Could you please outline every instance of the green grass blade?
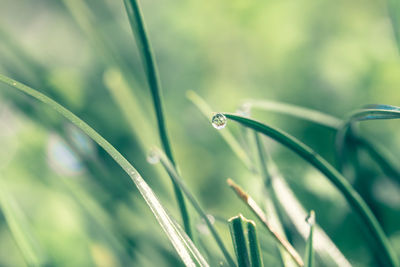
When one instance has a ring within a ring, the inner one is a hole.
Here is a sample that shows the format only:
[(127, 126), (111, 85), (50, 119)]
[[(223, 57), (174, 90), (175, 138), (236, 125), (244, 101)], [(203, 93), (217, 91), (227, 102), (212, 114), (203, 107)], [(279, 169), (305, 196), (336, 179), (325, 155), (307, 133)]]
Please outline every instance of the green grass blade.
[(333, 167), (325, 160), (313, 150), (293, 137), (282, 131), (271, 127), (257, 121), (238, 115), (227, 113), (222, 113), (229, 119), (238, 122), (243, 125), (272, 138), (292, 150), (324, 174), (335, 186), (342, 194), (350, 205), (359, 216), (374, 239), (379, 250), (379, 254), (388, 266), (398, 266), (397, 259), (381, 227), (373, 214), (367, 205), (357, 192), (352, 187), (348, 181)]
[[(136, 39), (142, 61), (145, 71), (147, 80), (152, 97), (157, 120), (158, 128), (162, 146), (167, 156), (174, 166), (175, 164), (167, 132), (166, 122), (163, 113), (163, 107), (161, 91), (161, 85), (159, 79), (155, 60), (151, 46), (147, 36), (146, 30), (139, 5), (137, 0), (124, 0), (125, 6), (131, 27)], [(192, 236), (189, 216), (184, 199), (183, 195), (179, 187), (174, 183), (174, 189), (180, 210), (185, 230), (190, 237)]]
[(236, 266), (233, 260), (225, 246), (221, 238), (211, 222), (205, 211), (203, 209), (190, 191), (184, 183), (183, 180), (178, 173), (176, 169), (163, 152), (157, 149), (153, 149), (151, 152), (151, 157), (155, 157), (160, 160), (161, 163), (168, 173), (170, 177), (180, 188), (185, 194), (190, 203), (192, 204), (198, 214), (202, 217), (214, 238), (216, 242), (227, 261), (230, 266)]
[(237, 258), (238, 264), (239, 267), (250, 267), (249, 255), (248, 252), (245, 235), (244, 233), (243, 224), (244, 219), (242, 215), (238, 215), (240, 216), (236, 216), (229, 219), (229, 223), (232, 240)]
[(256, 226), (254, 222), (249, 220), (248, 222), (247, 220), (247, 229), (249, 246), (251, 265), (253, 267), (263, 267), (263, 264), (261, 252), (259, 243), (256, 230)]
[[(229, 145), (238, 158), (245, 164), (248, 169), (252, 170), (252, 164), (250, 159), (246, 152), (244, 150), (239, 143), (229, 131), (220, 131), (220, 134)], [(201, 112), (207, 119), (213, 114), (213, 110), (209, 106), (202, 98), (193, 91), (187, 91), (187, 98), (192, 101), (192, 102)]]
[[(274, 178), (272, 181), (272, 187), (280, 205), (303, 238), (307, 240), (308, 230), (308, 225), (302, 220), (297, 219), (299, 218), (305, 218), (307, 214), (304, 208), (288, 185), (271, 158), (268, 158), (268, 171)], [(349, 262), (325, 232), (324, 230), (316, 225), (315, 234), (315, 240), (317, 240), (315, 248), (321, 258), (330, 264), (335, 263), (337, 266), (348, 267), (352, 266)], [(225, 128), (223, 131), (218, 131), (218, 132), (241, 162), (251, 170), (253, 169), (252, 164), (249, 165), (245, 159), (249, 159), (249, 157), (244, 149), (240, 146), (238, 142), (229, 130)], [(187, 94), (188, 98), (197, 106), (208, 121), (212, 111), (201, 97), (192, 91), (188, 91)], [(230, 138), (225, 138), (226, 136), (230, 136)], [(289, 254), (287, 259), (290, 259)]]
[(187, 247), (173, 225), (170, 218), (152, 190), (132, 165), (106, 140), (87, 124), (67, 109), (58, 103), (34, 89), (0, 74), (0, 82), (26, 94), (36, 99), (50, 107), (59, 113), (64, 117), (83, 131), (110, 155), (130, 177), (136, 186), (150, 208), (157, 220), (168, 237), (184, 263), (188, 266), (196, 266)]
[[(344, 122), (338, 118), (322, 112), (315, 110), (294, 105), (274, 101), (254, 100), (247, 100), (242, 104), (250, 113), (252, 109), (266, 110), (288, 115), (312, 122), (325, 127), (334, 131), (338, 131), (343, 126)], [(378, 145), (361, 136), (352, 135), (351, 138), (364, 148), (369, 154), (379, 165), (384, 173), (400, 182), (400, 170), (392, 158), (394, 157)], [(370, 107), (391, 109), (398, 110), (397, 107), (386, 105), (371, 105)]]
[[(370, 105), (363, 109), (358, 110), (350, 114), (347, 120), (343, 122), (339, 130), (337, 131), (335, 143), (336, 143), (336, 156), (338, 165), (340, 170), (342, 169), (345, 150), (346, 139), (353, 135), (352, 128), (356, 122), (362, 121), (373, 120), (377, 120), (400, 119), (400, 108), (395, 106), (385, 105)], [(388, 166), (389, 163), (384, 166)], [(370, 155), (375, 155), (375, 153)]]
[(306, 246), (305, 257), (305, 267), (313, 267), (314, 265), (314, 254), (313, 241), (313, 237), (315, 221), (315, 212), (313, 211), (312, 210), (306, 219), (307, 223), (310, 225), (309, 236), (307, 240)]
[(38, 242), (34, 238), (24, 214), (13, 197), (9, 194), (6, 186), (3, 180), (0, 177), (0, 207), (3, 214), (6, 222), (15, 241), (17, 245), (20, 250), (23, 257), (28, 266), (40, 266), (45, 263), (45, 259), (43, 255), (38, 247)]

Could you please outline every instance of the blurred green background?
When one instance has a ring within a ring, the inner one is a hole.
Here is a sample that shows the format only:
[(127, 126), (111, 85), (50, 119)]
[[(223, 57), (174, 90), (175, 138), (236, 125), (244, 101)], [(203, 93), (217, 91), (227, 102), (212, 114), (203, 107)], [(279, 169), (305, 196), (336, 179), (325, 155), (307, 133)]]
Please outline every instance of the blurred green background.
[[(217, 111), (234, 112), (242, 101), (249, 98), (276, 100), (316, 109), (343, 118), (353, 110), (372, 103), (400, 105), (400, 60), (386, 1), (269, 0), (265, 1), (224, 0), (216, 1), (183, 0), (166, 1), (148, 0), (141, 2), (144, 18), (156, 57), (162, 84), (168, 130), (179, 167), (187, 184), (206, 210), (218, 218), (227, 219), (241, 212), (250, 218), (254, 218), (226, 185), (225, 180), (229, 177), (237, 181), (256, 199), (262, 199), (261, 181), (247, 170), (221, 138), (219, 134), (186, 97), (186, 92), (191, 89), (202, 96)], [(5, 190), (15, 201), (25, 216), (38, 248), (53, 266), (176, 266), (181, 264), (175, 252), (135, 187), (109, 156), (77, 129), (46, 107), (1, 85), (0, 96), (0, 177)], [(0, 0), (0, 71), (50, 96), (71, 110), (111, 142), (139, 171), (175, 218), (180, 219), (169, 178), (163, 170), (146, 162), (146, 155), (151, 146), (159, 146), (157, 127), (149, 91), (122, 1), (100, 0), (34, 0)], [(374, 266), (374, 262), (359, 222), (341, 196), (321, 174), (291, 152), (274, 142), (266, 140), (268, 149), (290, 186), (307, 210), (314, 209), (319, 223), (354, 266)], [(363, 175), (357, 179), (350, 177), (356, 188), (367, 200), (391, 241), (398, 255), (400, 251), (400, 186), (382, 173), (373, 161), (365, 155), (361, 155), (365, 163)], [(254, 117), (284, 130), (297, 137), (334, 163), (334, 135), (325, 129), (300, 120), (265, 112), (255, 112)], [(359, 124), (362, 133), (388, 149), (396, 159), (400, 158), (400, 124), (396, 121), (377, 121)], [(0, 266), (21, 266), (25, 264), (2, 215), (0, 215)], [(199, 228), (199, 238), (211, 252), (218, 250), (198, 217), (191, 208), (192, 224)], [(223, 222), (215, 222), (217, 227), (232, 251), (228, 227)], [(304, 251), (304, 241), (292, 230), (291, 241), (300, 252)], [(273, 242), (264, 229), (258, 229), (265, 243)], [(266, 265), (277, 266), (273, 255), (265, 258)], [(231, 122), (227, 127), (238, 135), (240, 130)], [(213, 260), (217, 263), (223, 258), (215, 251)], [(128, 105), (126, 111), (120, 108), (121, 103)]]

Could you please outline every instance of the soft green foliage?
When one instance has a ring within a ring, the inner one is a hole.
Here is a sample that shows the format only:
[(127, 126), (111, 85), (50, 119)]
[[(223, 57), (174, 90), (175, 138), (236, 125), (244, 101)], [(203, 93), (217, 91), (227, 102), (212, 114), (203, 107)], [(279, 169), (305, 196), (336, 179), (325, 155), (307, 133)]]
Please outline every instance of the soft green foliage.
[(179, 233), (178, 229), (173, 224), (170, 218), (153, 192), (133, 166), (107, 141), (92, 128), (78, 117), (62, 106), (53, 100), (37, 91), (27, 86), (0, 74), (0, 82), (10, 86), (17, 90), (21, 91), (42, 102), (52, 108), (79, 128), (89, 136), (111, 156), (130, 177), (140, 192), (152, 211), (178, 253), (184, 263), (188, 266), (196, 266), (191, 255), (192, 253), (186, 242), (191, 239), (184, 240), (184, 233)]
[[(83, 0), (4, 0), (0, 9), (0, 73), (33, 88), (66, 107), (107, 140), (140, 174), (157, 199), (167, 217), (165, 221), (182, 250), (187, 265), (234, 266), (223, 255), (234, 255), (227, 219), (239, 213), (254, 221), (258, 220), (226, 185), (225, 180), (230, 177), (244, 188), (277, 231), (299, 252), (304, 252), (304, 263), (309, 264), (310, 226), (305, 220), (308, 210), (316, 210), (318, 222), (313, 229), (314, 266), (386, 266), (385, 253), (368, 233), (339, 190), (314, 167), (270, 138), (231, 121), (225, 126), (223, 116), (216, 121), (223, 129), (216, 131), (209, 120), (215, 110), (231, 111), (283, 130), (317, 152), (319, 156), (339, 171), (372, 211), (396, 254), (400, 249), (400, 156), (399, 121), (395, 119), (400, 101), (399, 24), (400, 5), (398, 0), (335, 1), (322, 0), (222, 1), (205, 1)], [(164, 267), (185, 265), (140, 193), (132, 184), (132, 180), (107, 152), (78, 127), (46, 105), (0, 82), (0, 266), (34, 265), (63, 267), (76, 266), (157, 266)], [(260, 250), (251, 250), (249, 224), (243, 226), (251, 266), (262, 260), (265, 266), (295, 266), (289, 255), (277, 245), (268, 230), (256, 221)], [(165, 164), (148, 164), (146, 154), (154, 146), (161, 148)], [(348, 132), (341, 141), (343, 150), (335, 152), (335, 139), (344, 129)], [(362, 113), (350, 118), (361, 108), (375, 113)], [(176, 182), (173, 188), (167, 172)], [(365, 105), (381, 102), (388, 105)], [(373, 118), (367, 122), (356, 120)]]
[(263, 262), (261, 252), (257, 235), (256, 226), (254, 222), (252, 221), (248, 221), (246, 222), (247, 226), (247, 228), (249, 247), (251, 266), (254, 267), (261, 267), (263, 266)]

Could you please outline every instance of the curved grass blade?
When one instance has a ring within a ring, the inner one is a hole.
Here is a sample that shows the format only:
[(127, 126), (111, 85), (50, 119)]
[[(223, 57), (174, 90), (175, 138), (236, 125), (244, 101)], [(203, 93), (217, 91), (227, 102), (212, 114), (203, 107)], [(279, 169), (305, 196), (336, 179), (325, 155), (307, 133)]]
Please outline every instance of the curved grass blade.
[[(315, 110), (294, 105), (274, 101), (254, 100), (247, 100), (241, 105), (250, 113), (252, 108), (270, 111), (288, 115), (316, 123), (334, 131), (339, 131), (344, 122), (338, 118), (328, 114)], [(397, 182), (400, 182), (400, 170), (397, 166), (393, 157), (389, 152), (384, 150), (381, 146), (375, 144), (363, 137), (354, 134), (351, 137), (355, 142), (362, 146), (379, 165), (384, 173), (390, 177), (395, 178)], [(387, 105), (368, 105), (369, 108), (399, 110), (398, 107)]]
[(309, 236), (307, 240), (306, 246), (305, 259), (305, 267), (313, 267), (314, 265), (314, 257), (313, 240), (313, 236), (315, 221), (315, 212), (312, 210), (306, 219), (306, 222), (310, 225)]
[(181, 237), (177, 232), (169, 216), (151, 189), (137, 171), (112, 145), (87, 124), (63, 106), (32, 88), (0, 74), (0, 82), (1, 82), (36, 99), (50, 107), (56, 111), (83, 131), (90, 137), (111, 156), (130, 177), (136, 186), (148, 205), (162, 228), (167, 235), (178, 254), (186, 266), (196, 266), (187, 247)]
[(352, 128), (356, 122), (361, 121), (374, 120), (400, 119), (400, 108), (395, 106), (385, 105), (370, 105), (365, 108), (358, 110), (350, 114), (347, 120), (345, 121), (337, 132), (336, 137), (336, 156), (340, 170), (343, 164), (342, 159), (344, 157), (345, 143), (347, 138), (352, 135)]
[(249, 246), (251, 265), (253, 267), (263, 267), (263, 262), (259, 243), (257, 235), (256, 226), (256, 225), (253, 221), (249, 220), (247, 222), (247, 229)]
[(158, 149), (153, 149), (151, 152), (151, 157), (154, 158), (159, 159), (161, 163), (168, 173), (170, 177), (181, 189), (185, 194), (187, 198), (201, 217), (202, 217), (214, 238), (221, 251), (225, 257), (227, 261), (230, 266), (234, 266), (236, 265), (233, 260), (225, 246), (222, 240), (206, 213), (202, 208), (198, 202), (184, 183), (182, 179), (175, 168), (163, 152)]
[(250, 267), (250, 262), (248, 253), (247, 244), (243, 228), (244, 217), (241, 214), (238, 216), (233, 217), (228, 220), (233, 244), (237, 258), (238, 264), (239, 267)]
[(266, 125), (257, 121), (238, 115), (227, 113), (221, 113), (226, 117), (243, 125), (270, 137), (295, 152), (325, 175), (337, 188), (345, 198), (354, 211), (356, 211), (358, 215), (367, 228), (371, 235), (374, 239), (379, 250), (379, 254), (388, 266), (398, 266), (397, 259), (391, 246), (381, 227), (373, 214), (367, 205), (357, 192), (352, 187), (348, 181), (333, 167), (325, 160), (313, 150), (298, 140), (286, 133), (282, 131)]
[[(173, 156), (167, 132), (166, 123), (163, 113), (163, 106), (161, 92), (161, 85), (160, 83), (154, 55), (149, 41), (147, 35), (146, 30), (139, 5), (137, 0), (124, 0), (126, 10), (133, 33), (136, 39), (142, 61), (145, 71), (147, 80), (152, 97), (157, 120), (158, 128), (162, 146), (167, 156), (174, 166), (176, 165)], [(191, 237), (192, 233), (189, 216), (183, 195), (179, 187), (174, 183), (173, 183), (176, 196), (180, 210), (186, 233)]]
[[(269, 176), (274, 178), (272, 181), (272, 187), (278, 200), (280, 205), (285, 211), (291, 221), (303, 238), (306, 240), (308, 235), (308, 227), (305, 221), (297, 219), (300, 218), (305, 218), (307, 213), (278, 170), (275, 164), (271, 158), (268, 158), (268, 168)], [(351, 267), (350, 263), (336, 246), (323, 229), (316, 225), (315, 228), (315, 241), (316, 239), (315, 249), (323, 260), (330, 263), (333, 262), (338, 266), (345, 267)], [(252, 166), (247, 164), (244, 159), (249, 159), (249, 157), (229, 130), (225, 128), (223, 131), (217, 131), (227, 143), (234, 153), (243, 163), (250, 170), (252, 170)], [(188, 91), (187, 96), (200, 110), (203, 115), (208, 119), (212, 111), (201, 97), (192, 91)], [(229, 135), (232, 138), (224, 138)], [(203, 110), (205, 106), (208, 109)]]
[(16, 243), (24, 259), (28, 266), (42, 266), (46, 261), (38, 246), (38, 242), (34, 239), (28, 224), (24, 215), (20, 208), (13, 197), (9, 194), (5, 184), (0, 177), (0, 208), (4, 216), (5, 220)]
[(227, 181), (228, 184), (240, 198), (251, 210), (263, 224), (279, 244), (286, 250), (296, 263), (299, 267), (304, 266), (304, 263), (299, 254), (291, 244), (277, 232), (277, 231), (270, 223), (267, 219), (266, 216), (262, 210), (254, 200), (235, 183), (229, 178)]

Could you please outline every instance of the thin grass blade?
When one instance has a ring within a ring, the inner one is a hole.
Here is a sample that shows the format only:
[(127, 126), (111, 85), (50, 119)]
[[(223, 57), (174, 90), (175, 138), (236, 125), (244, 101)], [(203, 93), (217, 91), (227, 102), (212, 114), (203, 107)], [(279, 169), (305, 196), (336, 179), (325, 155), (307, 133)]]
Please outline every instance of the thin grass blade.
[(238, 216), (233, 217), (228, 220), (229, 223), (232, 240), (234, 247), (239, 267), (250, 267), (250, 263), (248, 251), (243, 226), (244, 220), (245, 220), (241, 214)]
[[(249, 114), (253, 108), (254, 109), (266, 110), (288, 115), (312, 122), (325, 127), (334, 131), (339, 131), (344, 124), (342, 120), (331, 115), (315, 110), (294, 105), (274, 101), (254, 100), (247, 100), (242, 105)], [(367, 151), (371, 157), (375, 160), (382, 169), (382, 171), (390, 177), (394, 177), (397, 182), (400, 182), (400, 170), (397, 166), (393, 157), (389, 152), (384, 150), (381, 146), (353, 133), (351, 137), (354, 141)], [(387, 105), (369, 105), (368, 108), (377, 109), (399, 110), (398, 107)]]
[(190, 203), (192, 204), (196, 211), (202, 218), (205, 222), (220, 249), (227, 261), (230, 266), (236, 266), (233, 260), (225, 246), (222, 240), (206, 213), (193, 195), (184, 183), (182, 179), (175, 168), (163, 152), (158, 149), (153, 149), (150, 153), (153, 158), (159, 159), (161, 163), (168, 173), (173, 182), (177, 184), (186, 196)]
[(185, 243), (177, 232), (169, 216), (151, 189), (134, 167), (106, 140), (87, 124), (63, 106), (36, 90), (14, 80), (0, 74), (0, 82), (28, 95), (36, 99), (50, 107), (56, 111), (84, 132), (109, 154), (114, 160), (130, 177), (147, 203), (160, 225), (170, 240), (172, 244), (186, 266), (195, 266), (195, 263), (192, 258), (190, 251)]
[(253, 221), (249, 220), (247, 222), (247, 229), (249, 246), (251, 265), (253, 267), (264, 267), (263, 263), (262, 256), (256, 230), (256, 225)]
[(229, 178), (227, 181), (228, 184), (234, 191), (239, 197), (250, 209), (267, 229), (277, 242), (286, 250), (296, 263), (300, 267), (304, 266), (304, 263), (298, 252), (296, 250), (285, 238), (280, 235), (267, 219), (266, 215), (254, 200), (243, 190), (235, 183)]
[[(175, 162), (173, 156), (171, 147), (169, 141), (166, 124), (163, 112), (163, 105), (161, 92), (161, 84), (159, 80), (159, 77), (155, 59), (147, 34), (140, 7), (137, 0), (124, 0), (126, 10), (133, 33), (134, 34), (145, 71), (147, 80), (152, 97), (157, 120), (160, 140), (163, 148), (167, 156), (175, 167)], [(191, 237), (192, 233), (190, 222), (189, 214), (187, 210), (184, 198), (179, 186), (173, 183), (175, 193), (186, 233)]]

